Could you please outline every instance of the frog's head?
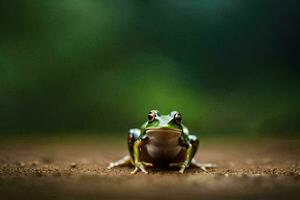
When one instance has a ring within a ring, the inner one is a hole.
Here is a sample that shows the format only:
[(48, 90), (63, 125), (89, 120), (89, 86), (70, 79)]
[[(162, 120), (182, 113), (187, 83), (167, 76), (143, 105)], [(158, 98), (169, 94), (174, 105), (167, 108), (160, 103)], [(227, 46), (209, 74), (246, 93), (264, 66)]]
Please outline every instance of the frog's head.
[(166, 115), (161, 115), (159, 111), (155, 110), (151, 110), (148, 114), (148, 120), (145, 124), (145, 131), (148, 135), (151, 134), (162, 134), (171, 136), (180, 136), (183, 130), (182, 121), (182, 115), (178, 112), (173, 110), (170, 114)]

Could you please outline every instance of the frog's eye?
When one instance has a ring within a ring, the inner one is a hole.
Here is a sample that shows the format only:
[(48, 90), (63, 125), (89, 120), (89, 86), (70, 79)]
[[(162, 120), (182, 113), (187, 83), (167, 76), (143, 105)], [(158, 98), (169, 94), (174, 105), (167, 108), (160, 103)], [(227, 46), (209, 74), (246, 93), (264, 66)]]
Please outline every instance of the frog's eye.
[(148, 118), (149, 122), (153, 122), (155, 118), (155, 112), (154, 111), (150, 111), (148, 115)]
[(176, 113), (174, 116), (174, 119), (176, 123), (180, 124), (182, 121), (182, 115), (180, 113)]

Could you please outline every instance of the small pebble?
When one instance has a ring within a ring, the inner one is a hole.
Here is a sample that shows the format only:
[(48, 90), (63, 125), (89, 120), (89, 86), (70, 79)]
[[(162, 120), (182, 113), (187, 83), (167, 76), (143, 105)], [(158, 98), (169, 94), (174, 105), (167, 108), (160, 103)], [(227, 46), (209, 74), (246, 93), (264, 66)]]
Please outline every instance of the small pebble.
[(6, 163), (1, 166), (5, 168), (9, 166), (7, 163)]
[(42, 176), (42, 171), (38, 170), (38, 172), (37, 170), (35, 174), (38, 176)]
[(53, 162), (53, 158), (48, 156), (46, 156), (42, 158), (42, 162), (46, 164), (49, 164)]
[(34, 166), (36, 166), (40, 163), (37, 161), (33, 161), (31, 165)]
[(257, 176), (257, 177), (262, 175), (257, 173), (255, 174), (253, 174), (253, 176)]
[(77, 166), (75, 162), (71, 162), (73, 163), (70, 163), (70, 167), (72, 168), (76, 168), (76, 166)]
[(16, 164), (20, 167), (24, 167), (25, 165), (26, 164), (22, 161), (17, 161)]

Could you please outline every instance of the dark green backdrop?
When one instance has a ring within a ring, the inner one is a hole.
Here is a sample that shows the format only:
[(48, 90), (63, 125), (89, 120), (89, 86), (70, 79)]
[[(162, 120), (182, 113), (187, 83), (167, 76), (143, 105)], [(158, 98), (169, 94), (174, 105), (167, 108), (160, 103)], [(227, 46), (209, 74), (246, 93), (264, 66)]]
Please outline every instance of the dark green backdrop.
[(10, 1), (0, 0), (0, 127), (1, 133), (71, 131), (123, 132), (132, 127), (140, 125), (146, 118), (149, 109), (158, 109), (165, 113), (175, 110), (182, 111), (185, 123), (194, 130), (204, 134), (265, 134), (298, 135), (300, 130), (299, 83), (299, 43), (300, 5), (299, 1), (225, 0), (196, 0), (192, 1), (154, 0), (148, 1), (130, 0), (46, 0)]

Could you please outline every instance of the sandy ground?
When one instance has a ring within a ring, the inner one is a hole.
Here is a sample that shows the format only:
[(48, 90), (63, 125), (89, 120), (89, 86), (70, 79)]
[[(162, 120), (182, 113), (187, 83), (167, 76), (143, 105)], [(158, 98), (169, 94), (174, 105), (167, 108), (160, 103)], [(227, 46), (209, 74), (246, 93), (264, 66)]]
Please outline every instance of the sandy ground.
[(129, 167), (115, 168), (111, 170), (105, 169), (110, 161), (114, 161), (127, 154), (126, 144), (122, 142), (99, 141), (94, 139), (88, 140), (71, 140), (64, 138), (55, 142), (45, 139), (41, 141), (31, 140), (2, 140), (0, 146), (0, 199), (169, 199), (252, 199), (300, 199), (300, 140), (265, 139), (260, 141), (250, 140), (238, 141), (228, 140), (220, 142), (216, 141), (204, 141), (195, 158), (201, 162), (209, 162), (217, 164), (217, 168), (204, 172), (196, 168), (189, 168), (183, 176), (173, 169), (148, 169), (150, 173), (146, 175), (139, 173), (131, 176), (130, 172), (133, 168)]

